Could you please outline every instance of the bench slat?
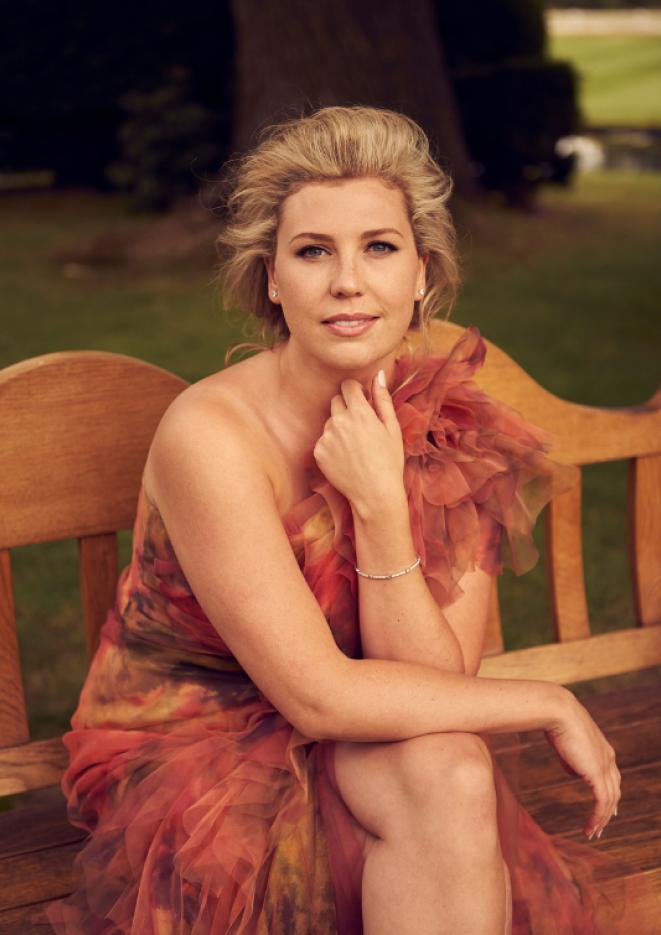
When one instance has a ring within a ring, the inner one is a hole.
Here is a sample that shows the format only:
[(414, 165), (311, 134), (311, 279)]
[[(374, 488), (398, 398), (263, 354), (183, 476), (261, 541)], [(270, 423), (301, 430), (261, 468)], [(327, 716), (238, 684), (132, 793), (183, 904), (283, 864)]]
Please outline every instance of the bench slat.
[[(589, 816), (594, 801), (588, 788), (582, 780), (568, 777), (568, 781), (549, 790), (525, 789), (517, 796), (522, 804), (548, 834), (566, 834), (579, 833)], [(659, 809), (658, 787), (661, 762), (656, 761), (644, 766), (622, 770), (622, 796), (618, 815), (613, 821), (617, 821), (619, 817), (630, 819), (637, 818), (647, 818)], [(656, 841), (658, 866), (661, 867), (661, 840)]]
[(71, 351), (46, 354), (14, 364), (0, 371), (0, 421), (4, 439), (11, 439), (12, 445), (0, 450), (1, 485), (0, 490), (0, 548), (101, 534), (133, 527), (140, 480), (152, 436), (168, 404), (189, 385), (171, 372), (126, 355), (97, 351)]
[(492, 580), (483, 652), (489, 655), (504, 652), (504, 644), (503, 640), (498, 591), (498, 582), (496, 576)]
[(88, 836), (86, 831), (70, 824), (67, 817), (66, 801), (58, 785), (23, 795), (11, 811), (0, 813), (0, 859), (6, 859), (56, 846), (83, 841)]
[(545, 531), (548, 581), (554, 633), (557, 640), (563, 642), (591, 636), (584, 578), (582, 529), (582, 473), (578, 484), (566, 492), (553, 498), (546, 510)]
[(661, 624), (661, 455), (635, 458), (629, 461), (629, 556), (632, 575), (634, 602), (637, 620), (644, 626)]
[[(551, 790), (566, 781), (568, 774), (563, 768), (559, 759), (551, 747), (544, 739), (538, 743), (497, 753), (497, 759), (506, 775), (518, 774), (518, 790), (541, 789)], [(661, 761), (661, 719), (654, 719), (637, 725), (633, 732), (629, 725), (613, 728), (608, 733), (608, 740), (616, 751), (618, 767), (622, 773), (627, 769)]]
[(567, 685), (591, 679), (620, 674), (661, 664), (661, 625), (619, 630), (565, 643), (552, 643), (516, 650), (511, 650), (501, 655), (484, 657), (479, 670), (479, 676), (519, 679), (535, 678)]
[(24, 792), (30, 789), (37, 789), (59, 783), (62, 774), (68, 762), (68, 754), (60, 737), (34, 742), (18, 746), (0, 748), (0, 796)]
[(29, 740), (29, 730), (21, 670), (16, 628), (15, 607), (13, 594), (10, 550), (0, 548), (0, 645), (3, 649), (0, 653), (0, 684), (2, 688), (0, 695), (0, 746), (24, 743)]
[(51, 900), (67, 895), (72, 891), (72, 868), (75, 857), (80, 849), (80, 843), (76, 842), (29, 853), (0, 860), (0, 911), (41, 901), (46, 896)]
[(0, 935), (44, 935), (46, 926), (33, 924), (28, 921), (29, 916), (33, 914), (37, 908), (48, 904), (49, 899), (35, 904), (9, 909), (4, 911), (0, 911)]
[(80, 583), (82, 606), (89, 660), (91, 660), (98, 645), (100, 630), (106, 618), (109, 608), (114, 606), (118, 575), (117, 533), (83, 537), (78, 540), (79, 548)]

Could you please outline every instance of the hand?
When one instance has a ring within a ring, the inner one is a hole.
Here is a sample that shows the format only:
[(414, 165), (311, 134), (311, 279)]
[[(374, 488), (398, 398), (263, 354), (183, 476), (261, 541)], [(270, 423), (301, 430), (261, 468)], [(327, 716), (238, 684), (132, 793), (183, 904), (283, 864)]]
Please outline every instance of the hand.
[(388, 388), (380, 385), (374, 375), (371, 385), (372, 405), (367, 399), (360, 383), (354, 379), (343, 380), (340, 386), (341, 392), (331, 399), (331, 414), (313, 451), (318, 466), (331, 484), (359, 509), (368, 504), (382, 505), (385, 499), (404, 493), (403, 476), (405, 458), (401, 430)]
[(594, 809), (583, 830), (590, 841), (596, 832), (598, 838), (616, 811), (621, 795), (621, 775), (616, 764), (614, 751), (588, 712), (569, 691), (570, 702), (568, 714), (560, 724), (544, 731), (546, 738), (560, 758), (563, 766), (569, 774), (583, 778), (592, 788), (596, 802)]

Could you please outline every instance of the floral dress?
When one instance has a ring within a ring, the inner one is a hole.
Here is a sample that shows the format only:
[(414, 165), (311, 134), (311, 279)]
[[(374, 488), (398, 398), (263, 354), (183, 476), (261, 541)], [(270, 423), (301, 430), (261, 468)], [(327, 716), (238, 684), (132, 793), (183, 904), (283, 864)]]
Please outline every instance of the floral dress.
[[(178, 562), (157, 507), (141, 487), (138, 501), (131, 562), (122, 573), (65, 742), (70, 760), (62, 781), (70, 822), (90, 833), (74, 864), (74, 893), (46, 907), (48, 926), (64, 935), (361, 935), (361, 882), (364, 860), (356, 823), (340, 796), (334, 776), (333, 741), (316, 741), (301, 734), (269, 701), (235, 659), (197, 601)], [(397, 359), (392, 399), (402, 430), (405, 449), (405, 481), (414, 541), (428, 586), (442, 608), (461, 596), (460, 577), (475, 566), (497, 575), (507, 565), (521, 575), (538, 560), (531, 533), (538, 514), (552, 496), (575, 482), (577, 469), (549, 460), (550, 436), (483, 392), (471, 379), (485, 359), (486, 347), (476, 327), (469, 327), (446, 356), (403, 355)], [(513, 932), (546, 935), (627, 932), (626, 900), (606, 901), (590, 878), (598, 856), (591, 846), (551, 840), (519, 804), (501, 771), (495, 766), (500, 838), (513, 883)], [(312, 493), (282, 517), (293, 552), (341, 651), (353, 658), (362, 657), (351, 506), (315, 467), (309, 478)]]

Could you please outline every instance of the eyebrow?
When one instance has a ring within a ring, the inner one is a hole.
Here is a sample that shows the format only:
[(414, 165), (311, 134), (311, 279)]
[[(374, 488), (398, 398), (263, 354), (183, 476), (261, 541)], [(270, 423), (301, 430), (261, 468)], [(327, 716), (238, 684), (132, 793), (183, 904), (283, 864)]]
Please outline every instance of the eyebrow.
[[(401, 237), (404, 236), (397, 229), (391, 228), (383, 228), (363, 232), (362, 239), (365, 239), (389, 233), (394, 233)], [(290, 241), (290, 243), (300, 238), (306, 237), (309, 238), (329, 242), (333, 241), (332, 237), (322, 233), (306, 232), (295, 235)]]

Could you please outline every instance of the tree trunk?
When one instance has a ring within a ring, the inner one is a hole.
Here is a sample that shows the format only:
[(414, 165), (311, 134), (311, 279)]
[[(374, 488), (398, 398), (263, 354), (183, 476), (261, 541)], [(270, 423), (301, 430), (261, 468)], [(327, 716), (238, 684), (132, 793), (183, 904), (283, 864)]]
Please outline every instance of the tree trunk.
[(433, 8), (429, 0), (337, 0), (315, 3), (304, 0), (232, 0), (236, 34), (236, 94), (232, 148), (237, 154), (257, 143), (257, 131), (265, 125), (309, 113), (320, 106), (361, 104), (384, 107), (403, 112), (418, 122), (428, 134), (434, 155), (453, 176), (458, 191), (471, 192), (475, 189), (474, 177), (437, 30)]

